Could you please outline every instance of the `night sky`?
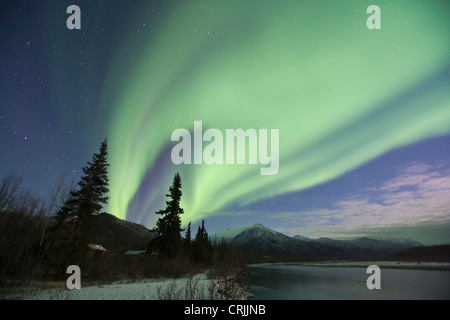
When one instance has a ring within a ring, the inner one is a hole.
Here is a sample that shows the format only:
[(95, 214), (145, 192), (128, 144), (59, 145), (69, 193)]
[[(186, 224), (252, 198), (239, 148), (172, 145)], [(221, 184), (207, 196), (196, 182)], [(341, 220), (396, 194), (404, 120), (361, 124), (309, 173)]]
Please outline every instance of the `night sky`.
[[(448, 1), (384, 1), (380, 0), (328, 1), (226, 1), (222, 0), (186, 1), (81, 1), (31, 1), (1, 1), (0, 176), (12, 170), (24, 177), (24, 187), (44, 197), (63, 174), (77, 182), (82, 168), (98, 150), (104, 138), (109, 138), (110, 198), (107, 213), (153, 228), (157, 217), (154, 212), (164, 207), (165, 196), (175, 173), (180, 172), (183, 185), (183, 222), (197, 224), (204, 218), (209, 234), (238, 226), (260, 223), (289, 235), (341, 238), (370, 237), (406, 237), (428, 244), (450, 242), (450, 6)], [(174, 165), (171, 160), (171, 133), (178, 128), (193, 129), (194, 121), (202, 121), (204, 128), (229, 129), (279, 129), (279, 171), (276, 175), (260, 176), (259, 165)], [(68, 6), (74, 4), (81, 8), (81, 30), (69, 30), (66, 25)], [(366, 25), (369, 15), (366, 10), (372, 3), (381, 7), (381, 30), (369, 30)]]

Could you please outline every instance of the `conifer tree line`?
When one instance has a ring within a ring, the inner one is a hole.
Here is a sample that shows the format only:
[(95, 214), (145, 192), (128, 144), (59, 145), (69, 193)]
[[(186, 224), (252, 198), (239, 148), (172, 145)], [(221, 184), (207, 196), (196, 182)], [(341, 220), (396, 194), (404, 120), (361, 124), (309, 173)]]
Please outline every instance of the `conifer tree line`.
[[(81, 266), (84, 275), (88, 274), (94, 279), (101, 277), (114, 277), (133, 272), (141, 274), (155, 275), (173, 270), (185, 271), (192, 265), (204, 266), (224, 261), (235, 253), (224, 243), (211, 243), (203, 220), (195, 235), (189, 223), (186, 229), (182, 228), (181, 216), (185, 213), (181, 206), (182, 186), (180, 174), (175, 174), (167, 196), (166, 207), (156, 212), (158, 218), (155, 228), (157, 235), (147, 246), (147, 259), (135, 260), (133, 267), (128, 267), (126, 255), (108, 255), (101, 259), (92, 259), (93, 255), (89, 248), (94, 232), (98, 226), (97, 221), (109, 199), (108, 158), (108, 144), (106, 138), (101, 144), (98, 152), (94, 153), (91, 160), (82, 169), (83, 173), (76, 188), (65, 189), (63, 179), (58, 183), (56, 192), (48, 206), (41, 206), (37, 200), (27, 193), (20, 193), (21, 178), (11, 174), (0, 181), (0, 242), (2, 246), (0, 250), (0, 284), (11, 279), (45, 278), (57, 279), (66, 278), (66, 268), (74, 264)], [(107, 270), (104, 269), (108, 261), (115, 261)], [(158, 261), (154, 261), (156, 252)]]
[[(181, 219), (180, 215), (184, 214), (184, 210), (180, 207), (180, 203), (182, 194), (181, 188), (182, 188), (180, 173), (176, 173), (167, 195), (166, 208), (155, 213), (159, 216), (156, 226), (157, 237), (150, 243), (147, 250), (147, 254), (152, 255), (156, 253), (161, 259), (170, 259), (181, 255), (188, 258), (195, 264), (208, 264), (220, 260), (225, 259), (231, 250), (223, 240), (219, 243), (212, 243), (210, 239), (203, 220), (197, 231), (196, 235), (192, 239), (191, 221), (185, 230), (181, 228)], [(180, 236), (182, 231), (185, 231), (185, 237)]]
[[(74, 254), (81, 253), (87, 249), (92, 231), (93, 219), (102, 212), (103, 207), (108, 201), (108, 169), (109, 165), (107, 159), (108, 154), (106, 138), (101, 144), (99, 152), (94, 154), (91, 161), (82, 169), (84, 174), (78, 184), (78, 189), (71, 191), (67, 199), (56, 215), (56, 229), (62, 232), (65, 236), (65, 242), (68, 252), (72, 251)], [(156, 252), (161, 259), (172, 259), (181, 254), (188, 257), (195, 264), (211, 263), (213, 256), (217, 260), (218, 256), (223, 257), (228, 250), (225, 242), (212, 244), (210, 240), (203, 220), (192, 240), (191, 227), (189, 222), (184, 239), (181, 234), (184, 230), (181, 226), (181, 216), (185, 213), (180, 204), (182, 195), (182, 186), (180, 174), (176, 173), (167, 194), (166, 207), (156, 212), (159, 217), (155, 228), (157, 235), (148, 246), (147, 253), (151, 255)]]
[(108, 203), (108, 169), (109, 165), (107, 160), (108, 150), (106, 138), (101, 144), (99, 151), (93, 155), (92, 159), (83, 169), (83, 173), (77, 188), (66, 189), (63, 177), (50, 193), (50, 198), (48, 203), (41, 199), (21, 190), (20, 186), (22, 179), (11, 173), (0, 182), (0, 244), (0, 282), (31, 278), (36, 275), (42, 278), (58, 278), (65, 275), (66, 269), (69, 265), (80, 263), (86, 260), (86, 255), (95, 217), (102, 213), (103, 206)]

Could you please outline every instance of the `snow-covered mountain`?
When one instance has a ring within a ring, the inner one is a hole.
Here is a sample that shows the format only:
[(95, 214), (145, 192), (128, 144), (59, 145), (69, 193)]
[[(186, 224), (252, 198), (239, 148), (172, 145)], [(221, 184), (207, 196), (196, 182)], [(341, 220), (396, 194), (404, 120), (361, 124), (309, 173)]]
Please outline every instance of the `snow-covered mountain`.
[(276, 258), (303, 259), (366, 259), (377, 258), (394, 254), (408, 249), (414, 247), (423, 246), (419, 243), (408, 239), (394, 239), (378, 240), (365, 237), (352, 240), (336, 240), (328, 238), (312, 239), (306, 237), (298, 236), (291, 237), (266, 227), (260, 224), (236, 228), (211, 236), (211, 240), (219, 240), (223, 239), (233, 246), (236, 246), (263, 256), (268, 256)]
[(240, 227), (235, 228), (231, 229), (228, 229), (225, 231), (218, 233), (214, 235), (210, 236), (210, 239), (215, 240), (215, 239), (220, 241), (221, 240), (223, 239), (228, 242), (229, 241), (242, 232), (243, 232), (249, 229), (253, 228), (253, 226), (242, 226)]

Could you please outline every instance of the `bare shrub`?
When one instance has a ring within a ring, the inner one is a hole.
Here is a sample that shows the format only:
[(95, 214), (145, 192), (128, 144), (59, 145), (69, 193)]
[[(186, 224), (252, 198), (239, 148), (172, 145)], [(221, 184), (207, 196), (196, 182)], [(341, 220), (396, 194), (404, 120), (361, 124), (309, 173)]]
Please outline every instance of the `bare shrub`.
[(159, 300), (180, 300), (181, 294), (181, 290), (177, 284), (177, 281), (174, 279), (170, 281), (170, 282), (167, 286), (159, 285), (157, 287), (157, 296)]
[(217, 299), (224, 300), (246, 300), (248, 297), (248, 287), (246, 283), (247, 270), (245, 266), (224, 263), (220, 265), (214, 265), (214, 267), (210, 269), (208, 273), (208, 277), (211, 282), (212, 290), (217, 294)]

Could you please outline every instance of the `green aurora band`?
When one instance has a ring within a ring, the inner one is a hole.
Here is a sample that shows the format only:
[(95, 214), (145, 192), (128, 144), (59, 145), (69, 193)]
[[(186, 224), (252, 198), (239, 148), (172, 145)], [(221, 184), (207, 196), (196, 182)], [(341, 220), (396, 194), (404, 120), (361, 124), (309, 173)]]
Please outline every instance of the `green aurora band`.
[[(134, 22), (129, 24), (130, 36), (121, 43), (111, 65), (101, 104), (112, 112), (108, 135), (110, 143), (110, 197), (109, 212), (121, 218), (132, 215), (149, 224), (149, 217), (164, 204), (164, 196), (175, 172), (180, 171), (183, 181), (184, 223), (227, 211), (227, 207), (244, 205), (288, 192), (306, 189), (333, 179), (395, 148), (450, 132), (450, 31), (449, 7), (446, 1), (256, 1), (187, 1), (173, 2), (156, 21), (146, 21), (153, 29), (132, 66), (121, 53), (136, 46), (131, 35), (147, 20), (138, 13)], [(260, 165), (191, 165), (175, 166), (170, 160), (171, 134), (177, 127), (192, 130), (194, 120), (203, 121), (203, 127), (217, 128), (223, 132), (228, 128), (280, 129), (280, 167), (277, 175), (263, 177), (259, 173)], [(370, 30), (366, 27), (367, 7), (376, 3), (381, 9), (381, 30)], [(157, 170), (159, 178), (148, 183), (160, 184), (152, 192), (144, 193), (149, 172)], [(139, 202), (131, 208), (132, 200)]]

